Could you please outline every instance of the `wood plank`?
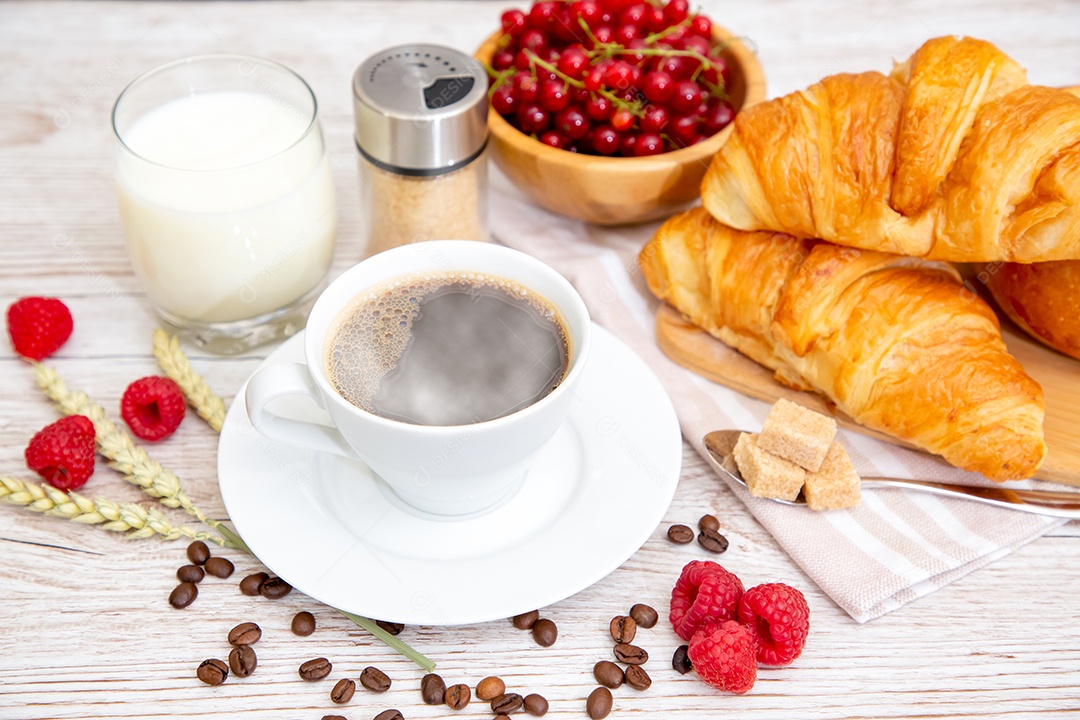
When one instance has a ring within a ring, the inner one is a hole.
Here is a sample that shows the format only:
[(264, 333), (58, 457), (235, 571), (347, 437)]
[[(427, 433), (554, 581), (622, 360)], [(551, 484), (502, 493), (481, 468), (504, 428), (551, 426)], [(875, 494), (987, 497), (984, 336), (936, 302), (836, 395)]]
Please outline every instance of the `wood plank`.
[[(865, 435), (901, 446), (913, 448), (909, 443), (861, 425), (840, 411), (820, 394), (794, 390), (778, 383), (770, 370), (741, 354), (686, 320), (677, 310), (664, 303), (657, 314), (656, 329), (658, 342), (663, 351), (676, 362), (711, 380), (763, 401), (772, 402), (784, 398), (836, 418), (840, 425)], [(1054, 351), (1031, 339), (1006, 320), (1003, 324), (1003, 336), (1010, 351), (1021, 363), (1027, 372), (1043, 387), (1046, 400), (1045, 435), (1049, 453), (1036, 478), (1080, 486), (1080, 362)]]

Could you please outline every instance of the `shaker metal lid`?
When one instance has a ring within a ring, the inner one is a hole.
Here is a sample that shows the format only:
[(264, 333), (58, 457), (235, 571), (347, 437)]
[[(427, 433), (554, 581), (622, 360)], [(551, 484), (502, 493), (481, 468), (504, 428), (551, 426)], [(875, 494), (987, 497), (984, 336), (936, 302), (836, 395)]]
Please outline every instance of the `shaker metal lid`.
[(358, 68), (353, 78), (356, 141), (361, 151), (376, 163), (414, 171), (446, 171), (471, 160), (483, 149), (487, 139), (487, 75), (478, 61), (456, 49), (430, 44), (407, 44), (386, 49), (366, 59)]

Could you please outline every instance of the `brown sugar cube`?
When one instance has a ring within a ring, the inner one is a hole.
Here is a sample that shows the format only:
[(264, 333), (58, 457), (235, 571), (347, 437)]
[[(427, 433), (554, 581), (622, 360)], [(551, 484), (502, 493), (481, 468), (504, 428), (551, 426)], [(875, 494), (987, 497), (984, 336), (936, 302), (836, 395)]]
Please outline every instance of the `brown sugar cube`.
[(834, 419), (808, 409), (781, 398), (775, 404), (766, 419), (758, 441), (760, 447), (811, 472), (819, 471), (837, 431), (837, 426)]
[(757, 442), (759, 436), (754, 434), (741, 433), (737, 442), (733, 454), (739, 470), (751, 494), (759, 497), (794, 501), (802, 488), (806, 477), (806, 471), (794, 464), (763, 450)]
[(859, 503), (861, 496), (861, 481), (844, 447), (839, 441), (834, 441), (830, 447), (827, 455), (819, 471), (807, 474), (803, 492), (808, 505), (812, 510), (825, 510), (847, 508)]

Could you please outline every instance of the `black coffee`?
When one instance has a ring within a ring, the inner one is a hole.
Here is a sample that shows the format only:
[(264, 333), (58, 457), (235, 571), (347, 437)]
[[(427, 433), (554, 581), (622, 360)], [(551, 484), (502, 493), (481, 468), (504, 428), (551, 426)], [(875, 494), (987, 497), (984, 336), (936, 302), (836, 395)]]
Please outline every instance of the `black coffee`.
[(326, 348), (325, 361), (331, 383), (347, 401), (371, 413), (412, 424), (439, 426), (470, 424), (500, 418), (537, 402), (561, 383), (569, 365), (568, 333), (554, 308), (543, 298), (509, 280), (473, 273), (449, 272), (410, 277), (362, 295), (340, 313)]

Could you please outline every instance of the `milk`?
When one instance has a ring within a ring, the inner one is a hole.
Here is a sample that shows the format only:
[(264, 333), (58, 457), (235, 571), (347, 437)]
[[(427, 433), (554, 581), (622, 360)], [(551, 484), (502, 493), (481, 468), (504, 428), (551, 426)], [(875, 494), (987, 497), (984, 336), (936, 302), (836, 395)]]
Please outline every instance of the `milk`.
[(330, 264), (335, 239), (336, 207), (329, 165), (318, 123), (311, 127), (311, 112), (302, 112), (278, 95), (254, 91), (223, 91), (197, 94), (172, 100), (144, 113), (124, 133), (116, 173), (122, 226), (134, 268), (155, 307), (176, 318), (211, 323), (254, 318), (290, 305), (320, 284)]

